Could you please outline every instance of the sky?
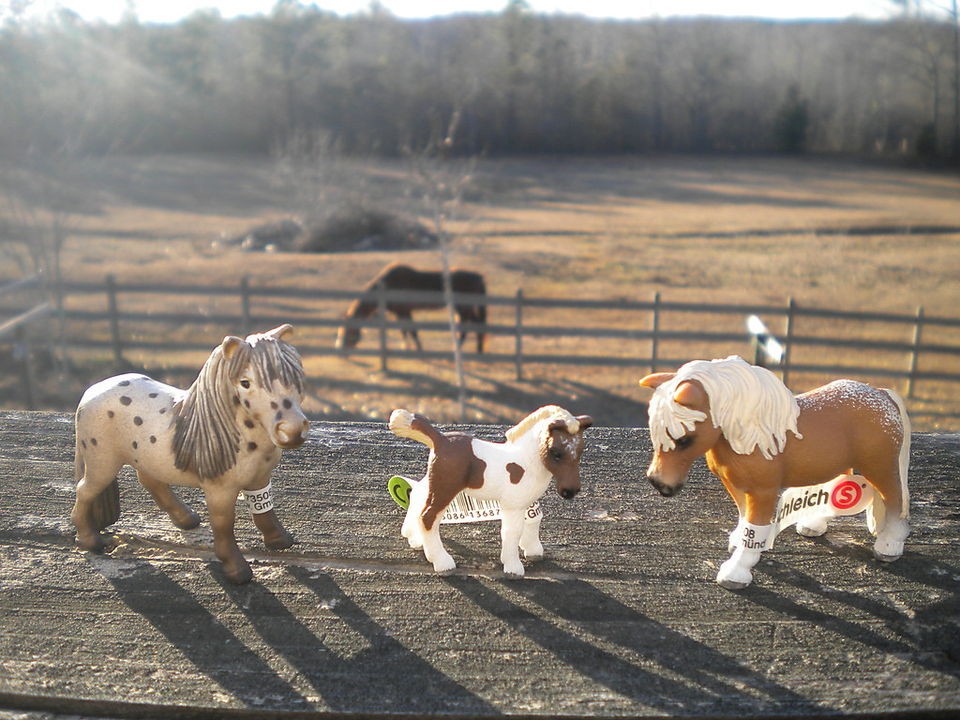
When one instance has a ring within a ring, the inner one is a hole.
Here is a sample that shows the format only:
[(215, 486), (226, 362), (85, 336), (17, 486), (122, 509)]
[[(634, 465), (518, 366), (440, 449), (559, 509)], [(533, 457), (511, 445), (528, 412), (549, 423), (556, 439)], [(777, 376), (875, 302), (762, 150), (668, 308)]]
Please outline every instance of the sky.
[[(851, 17), (877, 19), (889, 17), (897, 11), (893, 0), (527, 0), (533, 12), (551, 14), (560, 13), (619, 19), (707, 15), (712, 16), (787, 19), (843, 19)], [(42, 14), (58, 7), (68, 8), (87, 20), (117, 22), (128, 7), (133, 7), (141, 22), (174, 22), (200, 9), (216, 8), (223, 17), (269, 13), (276, 0), (25, 0), (31, 4), (31, 14)], [(424, 18), (461, 12), (482, 13), (502, 11), (508, 0), (381, 0), (381, 4), (399, 18)], [(365, 11), (370, 5), (369, 0), (316, 0), (315, 4), (320, 8), (344, 15)], [(11, 3), (0, 0), (0, 10)]]

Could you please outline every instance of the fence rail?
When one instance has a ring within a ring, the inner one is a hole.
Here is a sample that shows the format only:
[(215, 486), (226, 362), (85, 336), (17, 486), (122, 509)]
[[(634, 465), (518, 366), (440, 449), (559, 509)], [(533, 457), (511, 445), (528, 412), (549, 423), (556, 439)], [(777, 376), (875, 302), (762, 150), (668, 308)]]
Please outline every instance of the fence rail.
[[(53, 309), (46, 301), (35, 304), (24, 310), (22, 302), (4, 310), (1, 315), (15, 314), (0, 321), (0, 344), (11, 344), (11, 359), (19, 368), (20, 382), (27, 407), (32, 409), (35, 405), (33, 368), (31, 362), (31, 349), (28, 331), (30, 325), (49, 315)], [(43, 277), (39, 274), (4, 283), (0, 288), (0, 301), (6, 302), (6, 299), (13, 296), (22, 298), (30, 296), (42, 287)]]
[[(490, 337), (502, 337), (511, 342), (510, 351), (464, 352), (464, 359), (473, 363), (513, 363), (518, 380), (523, 378), (525, 367), (535, 364), (670, 369), (698, 356), (692, 349), (701, 346), (721, 349), (718, 354), (736, 352), (750, 339), (742, 321), (751, 314), (784, 325), (779, 337), (786, 350), (778, 369), (786, 381), (794, 374), (862, 376), (905, 380), (909, 396), (920, 382), (960, 382), (960, 318), (929, 316), (920, 307), (914, 313), (856, 312), (801, 306), (791, 300), (784, 306), (765, 304), (718, 304), (666, 301), (657, 293), (649, 300), (591, 300), (528, 297), (520, 290), (513, 296), (454, 295), (457, 303), (484, 303), (487, 307), (513, 310), (483, 327)], [(151, 338), (150, 326), (219, 326), (227, 333), (246, 332), (291, 321), (301, 328), (336, 329), (344, 323), (339, 311), (358, 296), (357, 292), (253, 285), (246, 277), (235, 286), (178, 285), (118, 282), (108, 275), (104, 283), (68, 283), (61, 290), (71, 298), (103, 296), (106, 311), (67, 306), (64, 315), (67, 324), (107, 323), (109, 339), (88, 334), (68, 338), (70, 347), (111, 350), (119, 364), (126, 350), (201, 351), (210, 348), (210, 341), (161, 341)], [(363, 320), (349, 320), (356, 327), (373, 331), (377, 341), (349, 351), (354, 356), (379, 358), (383, 371), (393, 359), (443, 359), (451, 357), (450, 351), (392, 349), (386, 337), (398, 331), (449, 332), (448, 323), (390, 319), (382, 312)], [(140, 308), (127, 310), (123, 298), (156, 294), (168, 299), (195, 296), (209, 300), (237, 298), (227, 309), (198, 313), (151, 310), (155, 303), (139, 303)], [(380, 309), (394, 301), (442, 304), (442, 293), (377, 290), (374, 299)], [(558, 342), (566, 340), (592, 346), (601, 341), (619, 341), (620, 352), (602, 351), (574, 352), (532, 347), (535, 341)], [(341, 355), (333, 346), (332, 337), (319, 344), (315, 338), (297, 342), (302, 354)], [(859, 329), (857, 337), (836, 329), (830, 323), (855, 323)], [(841, 351), (850, 351), (858, 360), (850, 365), (835, 360)], [(615, 325), (601, 315), (613, 311), (621, 321), (626, 313), (632, 321)], [(799, 326), (811, 320), (819, 321), (816, 332), (801, 332)], [(551, 311), (564, 313), (565, 322), (545, 322)], [(864, 329), (873, 326), (886, 330), (871, 337), (863, 336)], [(712, 317), (715, 328), (704, 329), (703, 317)], [(479, 327), (464, 323), (459, 329), (474, 333)], [(828, 351), (826, 359), (800, 355)], [(580, 327), (567, 322), (572, 316), (580, 321)], [(642, 351), (630, 343), (644, 343)], [(590, 323), (590, 313), (600, 314)]]

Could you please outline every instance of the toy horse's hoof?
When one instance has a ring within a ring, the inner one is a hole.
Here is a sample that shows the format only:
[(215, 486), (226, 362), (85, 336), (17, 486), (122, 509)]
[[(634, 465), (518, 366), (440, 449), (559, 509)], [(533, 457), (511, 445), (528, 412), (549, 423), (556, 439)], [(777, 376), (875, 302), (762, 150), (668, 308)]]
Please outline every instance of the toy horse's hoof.
[(94, 535), (92, 540), (84, 541), (78, 535), (76, 538), (76, 544), (79, 549), (99, 554), (103, 554), (107, 550), (107, 545), (102, 534), (98, 532)]
[(901, 547), (899, 552), (894, 551), (890, 552), (884, 552), (874, 546), (874, 555), (877, 560), (888, 563), (896, 561), (901, 557), (903, 552)]
[(229, 582), (236, 585), (241, 585), (249, 583), (253, 576), (252, 570), (246, 562), (242, 567), (231, 569), (229, 569), (225, 566), (223, 567), (224, 575)]
[(739, 566), (735, 561), (731, 559), (722, 564), (715, 581), (722, 587), (729, 590), (742, 590), (751, 584), (753, 578), (750, 570)]
[(173, 524), (178, 528), (182, 530), (191, 530), (197, 528), (201, 523), (201, 519), (199, 515), (191, 511), (189, 513), (176, 517), (171, 517)]
[(432, 563), (435, 573), (442, 575), (447, 575), (453, 572), (456, 568), (456, 563), (449, 555)]
[(295, 538), (288, 532), (284, 531), (284, 533), (276, 537), (268, 539), (265, 537), (264, 542), (265, 546), (270, 550), (283, 550), (288, 549), (295, 544)]
[(525, 570), (522, 564), (516, 565), (504, 565), (503, 571), (506, 577), (511, 578), (523, 578), (525, 575)]
[(798, 521), (796, 525), (796, 531), (798, 535), (810, 538), (822, 536), (828, 530), (828, 523), (826, 519), (822, 518), (818, 518), (806, 521)]
[(722, 587), (728, 590), (737, 591), (744, 589), (749, 586), (752, 582), (740, 582), (727, 579), (723, 580), (717, 579), (717, 583)]

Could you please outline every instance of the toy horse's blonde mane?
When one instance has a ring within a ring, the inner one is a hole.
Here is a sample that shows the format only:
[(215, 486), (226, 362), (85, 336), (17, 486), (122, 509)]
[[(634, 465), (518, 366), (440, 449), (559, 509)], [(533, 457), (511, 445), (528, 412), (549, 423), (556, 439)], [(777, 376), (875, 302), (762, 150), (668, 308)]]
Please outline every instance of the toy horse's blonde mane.
[(707, 419), (706, 414), (681, 405), (673, 399), (679, 383), (695, 379), (702, 385), (709, 399), (713, 425), (720, 428), (734, 451), (739, 454), (750, 454), (757, 448), (766, 459), (771, 459), (784, 450), (788, 430), (801, 439), (797, 426), (799, 407), (793, 394), (775, 375), (766, 369), (750, 365), (737, 355), (722, 360), (694, 361), (681, 367), (673, 378), (658, 387), (649, 405), (650, 431), (654, 445), (667, 452), (675, 447), (675, 440), (693, 430), (695, 424)]
[(559, 420), (565, 423), (567, 431), (571, 434), (576, 434), (580, 429), (580, 422), (568, 411), (556, 405), (548, 405), (540, 408), (526, 417), (513, 427), (507, 430), (505, 434), (506, 438), (509, 442), (514, 442), (538, 424), (545, 420)]
[(195, 471), (202, 479), (216, 478), (235, 466), (239, 450), (240, 434), (236, 419), (236, 404), (238, 400), (234, 390), (234, 385), (246, 368), (250, 368), (258, 385), (269, 388), (274, 379), (302, 394), (304, 373), (300, 356), (293, 346), (269, 334), (249, 335), (245, 342), (240, 343), (230, 357), (225, 356), (222, 345), (214, 349), (184, 398), (175, 408), (176, 428), (174, 438), (175, 465), (178, 469)]

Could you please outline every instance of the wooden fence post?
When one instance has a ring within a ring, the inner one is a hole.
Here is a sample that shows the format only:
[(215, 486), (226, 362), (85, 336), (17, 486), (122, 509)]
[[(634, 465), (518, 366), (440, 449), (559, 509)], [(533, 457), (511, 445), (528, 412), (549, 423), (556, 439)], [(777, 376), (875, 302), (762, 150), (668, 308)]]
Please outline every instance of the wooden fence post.
[(655, 291), (654, 297), (652, 315), (651, 361), (650, 362), (650, 373), (656, 372), (659, 347), (660, 309), (661, 297), (659, 291)]
[(788, 305), (787, 322), (785, 336), (785, 344), (782, 362), (782, 382), (789, 387), (789, 371), (792, 354), (796, 307), (794, 299), (791, 296), (788, 301)]
[(33, 373), (31, 363), (31, 350), (28, 337), (26, 323), (17, 327), (15, 333), (14, 358), (21, 360), (21, 375), (25, 399), (26, 408), (29, 410), (35, 410), (35, 398), (33, 390)]
[(109, 273), (106, 278), (106, 286), (109, 318), (111, 333), (111, 338), (115, 365), (119, 367), (124, 364), (119, 328), (119, 318), (115, 275)]
[(916, 316), (913, 337), (913, 345), (907, 387), (907, 398), (914, 398), (915, 386), (919, 363), (919, 355), (922, 342), (923, 327), (924, 321), (924, 311), (923, 306), (919, 306), (916, 312)]
[(379, 321), (380, 365), (380, 369), (383, 373), (388, 371), (387, 334), (387, 315), (385, 291), (384, 283), (380, 282), (376, 287)]
[(516, 293), (515, 316), (515, 377), (517, 381), (523, 381), (522, 354), (522, 341), (523, 337), (522, 333), (523, 317), (523, 293), (522, 289), (518, 289)]
[(250, 307), (250, 297), (249, 276), (244, 275), (241, 281), (240, 286), (242, 313), (242, 330), (245, 335), (249, 335), (252, 331), (252, 325)]

